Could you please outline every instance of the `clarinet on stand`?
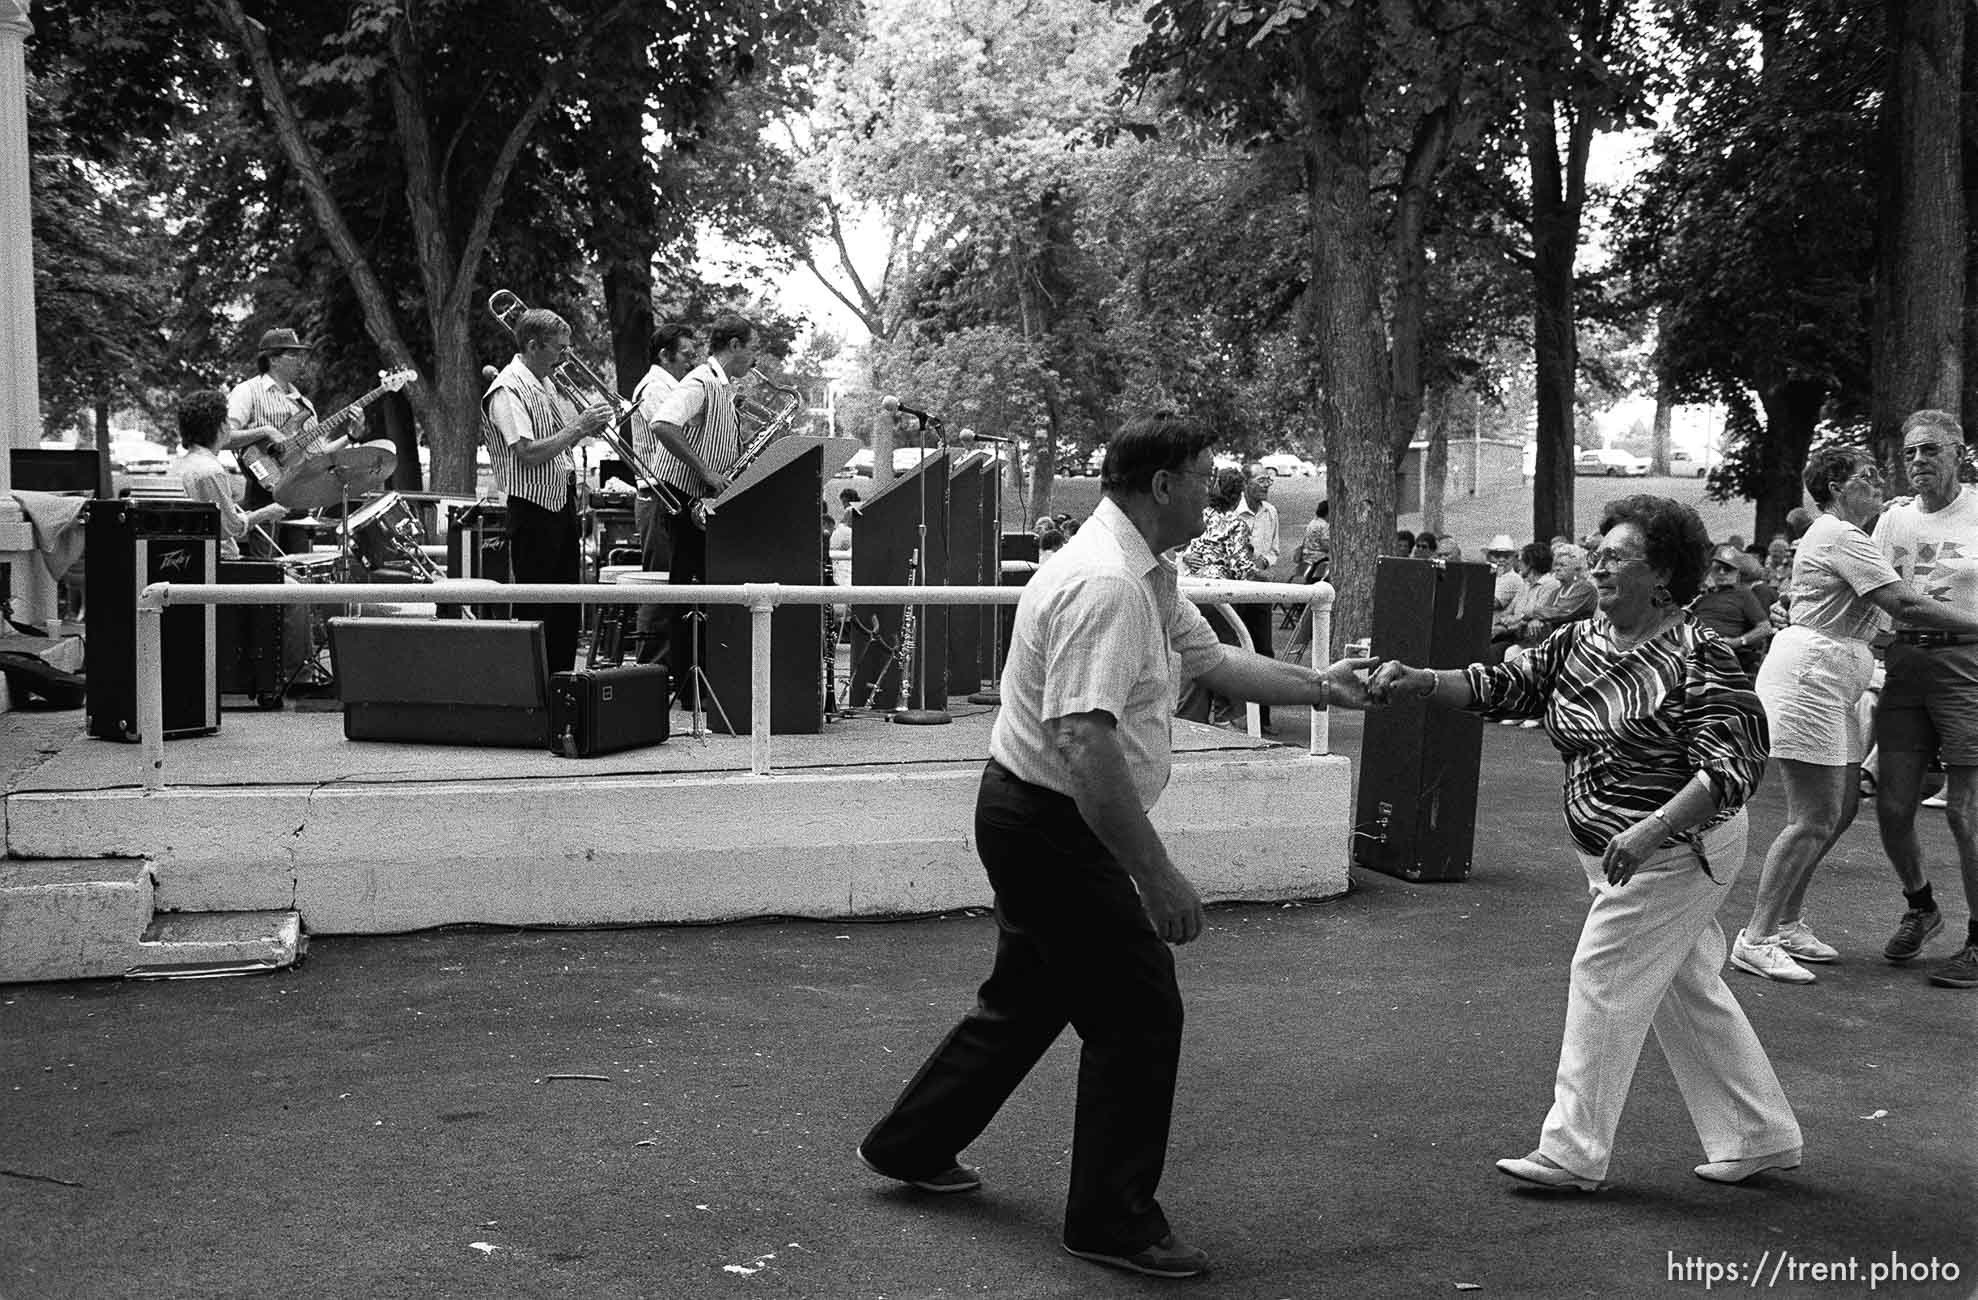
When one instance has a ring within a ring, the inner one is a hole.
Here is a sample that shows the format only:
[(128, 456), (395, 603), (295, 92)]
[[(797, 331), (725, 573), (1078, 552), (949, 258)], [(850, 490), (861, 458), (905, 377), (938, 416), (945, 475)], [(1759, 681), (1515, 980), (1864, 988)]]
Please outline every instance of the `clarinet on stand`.
[[(892, 722), (910, 725), (938, 725), (950, 723), (953, 719), (946, 709), (926, 708), (926, 679), (920, 670), (917, 631), (918, 608), (909, 603), (903, 610), (899, 652), (902, 676), (899, 696), (900, 708), (891, 715)], [(938, 424), (939, 420), (905, 406), (897, 406), (901, 412), (915, 416), (918, 423), (917, 439), (921, 452), (916, 484), (920, 515), (917, 530), (917, 544), (910, 560), (908, 586), (918, 588), (926, 584), (923, 558), (927, 552), (927, 532), (926, 511), (928, 485), (925, 468), (926, 454), (926, 432), (930, 422)], [(920, 707), (909, 707), (909, 691)], [(897, 398), (887, 398), (887, 402), (897, 404)]]

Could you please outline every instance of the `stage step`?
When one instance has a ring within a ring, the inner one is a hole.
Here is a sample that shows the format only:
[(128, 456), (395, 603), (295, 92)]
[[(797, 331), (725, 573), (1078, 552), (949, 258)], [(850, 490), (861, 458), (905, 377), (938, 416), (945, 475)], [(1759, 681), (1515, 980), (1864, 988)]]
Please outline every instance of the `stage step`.
[(297, 911), (282, 911), (158, 913), (144, 932), (128, 974), (133, 978), (192, 978), (277, 969), (293, 965), (307, 948)]
[(123, 976), (137, 957), (143, 935), (152, 919), (155, 887), (151, 861), (136, 858), (100, 859), (0, 859), (0, 983)]

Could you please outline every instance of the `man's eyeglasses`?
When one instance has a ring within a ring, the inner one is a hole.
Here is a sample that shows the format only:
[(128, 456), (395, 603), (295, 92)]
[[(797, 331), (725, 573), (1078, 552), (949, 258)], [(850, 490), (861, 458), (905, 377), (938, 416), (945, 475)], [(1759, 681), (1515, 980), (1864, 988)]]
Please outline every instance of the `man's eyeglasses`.
[(1943, 450), (1942, 445), (1937, 443), (1923, 443), (1903, 447), (1903, 455), (1904, 459), (1925, 458), (1933, 458)]

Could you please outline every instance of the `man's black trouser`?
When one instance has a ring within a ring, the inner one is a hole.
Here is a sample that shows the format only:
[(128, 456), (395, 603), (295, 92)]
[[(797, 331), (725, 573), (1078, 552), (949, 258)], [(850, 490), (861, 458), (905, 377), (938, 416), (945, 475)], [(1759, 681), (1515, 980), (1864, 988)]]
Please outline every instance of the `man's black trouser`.
[[(520, 583), (575, 583), (579, 581), (581, 557), (574, 497), (567, 498), (561, 510), (550, 510), (513, 495), (507, 497), (511, 580)], [(581, 620), (581, 606), (570, 604), (516, 606), (517, 618), (540, 617), (544, 625), (546, 655), (549, 674), (573, 670)]]
[[(706, 643), (701, 619), (693, 617), (696, 608), (685, 603), (666, 606), (666, 659), (675, 693), (682, 699), (691, 699), (691, 671), (698, 664), (704, 668)], [(663, 518), (669, 555), (669, 581), (670, 585), (701, 584), (705, 582), (707, 566), (706, 530), (693, 520), (691, 511), (683, 511)]]
[(1171, 952), (1155, 933), (1129, 876), (1088, 829), (1071, 798), (1019, 780), (992, 759), (980, 785), (975, 821), (978, 850), (995, 892), (997, 944), (993, 970), (978, 992), (978, 1002), (936, 1049), (862, 1145), (868, 1160), (889, 1174), (913, 1179), (945, 1170), (980, 1133), (1069, 1022), (1082, 1039), (1064, 1243), (1077, 1249), (1130, 1254), (1167, 1236), (1169, 1228), (1155, 1195), (1163, 1171), (1183, 1027), (1183, 1010)]
[[(668, 520), (655, 497), (642, 492), (635, 502), (635, 518), (641, 538), (641, 569), (650, 572), (670, 571), (672, 560), (672, 545)], [(672, 662), (669, 652), (670, 632), (675, 607), (661, 604), (640, 604), (636, 618), (636, 659), (641, 663)], [(683, 680), (677, 675), (672, 678), (676, 683)]]

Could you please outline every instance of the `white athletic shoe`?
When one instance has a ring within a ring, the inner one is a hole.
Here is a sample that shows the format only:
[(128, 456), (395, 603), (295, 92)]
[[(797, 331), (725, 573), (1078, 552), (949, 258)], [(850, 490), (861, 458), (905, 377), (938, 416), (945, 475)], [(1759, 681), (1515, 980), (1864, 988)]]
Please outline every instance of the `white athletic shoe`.
[(1813, 983), (1817, 977), (1800, 965), (1784, 948), (1780, 937), (1777, 933), (1752, 942), (1747, 939), (1745, 931), (1740, 929), (1732, 945), (1731, 964), (1737, 968), (1777, 982), (1797, 984)]
[(1821, 940), (1815, 935), (1802, 918), (1781, 924), (1777, 936), (1783, 949), (1794, 958), (1802, 962), (1827, 963), (1835, 961), (1840, 955), (1837, 949)]

